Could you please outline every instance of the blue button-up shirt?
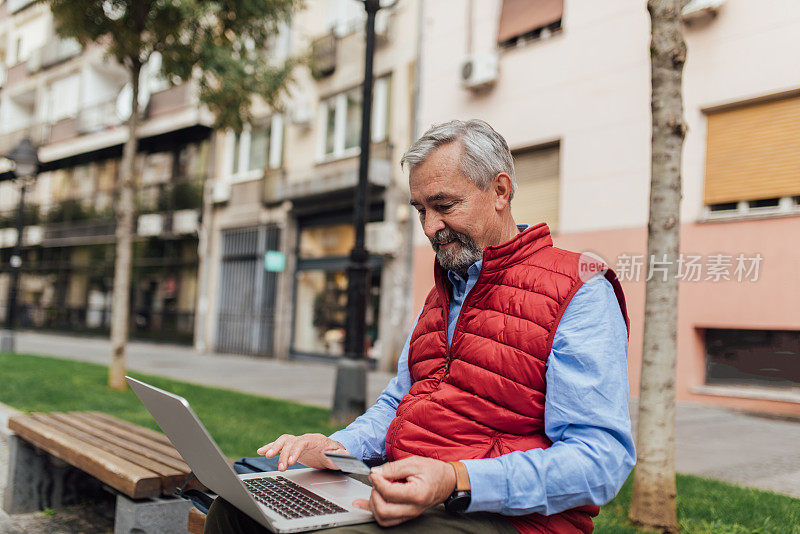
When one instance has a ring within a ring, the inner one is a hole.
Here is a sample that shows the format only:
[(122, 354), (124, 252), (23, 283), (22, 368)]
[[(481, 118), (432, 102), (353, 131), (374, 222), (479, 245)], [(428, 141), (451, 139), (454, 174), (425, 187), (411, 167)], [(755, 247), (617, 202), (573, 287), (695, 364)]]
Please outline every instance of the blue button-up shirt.
[[(636, 462), (628, 406), (627, 350), (628, 346), (626, 326), (611, 284), (599, 273), (586, 282), (571, 300), (557, 328), (547, 362), (544, 431), (553, 444), (549, 448), (514, 452), (490, 459), (464, 460), (471, 483), (471, 503), (467, 511), (487, 511), (510, 515), (537, 513), (548, 515), (586, 504), (603, 505), (616, 495)], [(408, 365), (410, 335), (401, 353), (396, 374), (371, 408), (347, 427), (329, 436), (344, 445), (352, 455), (363, 459), (385, 457), (385, 435), (402, 398), (410, 391), (411, 381)], [(469, 267), (467, 281), (452, 272), (448, 272), (452, 287), (448, 328), (448, 343), (450, 344), (463, 301), (477, 281), (483, 262), (479, 261)]]

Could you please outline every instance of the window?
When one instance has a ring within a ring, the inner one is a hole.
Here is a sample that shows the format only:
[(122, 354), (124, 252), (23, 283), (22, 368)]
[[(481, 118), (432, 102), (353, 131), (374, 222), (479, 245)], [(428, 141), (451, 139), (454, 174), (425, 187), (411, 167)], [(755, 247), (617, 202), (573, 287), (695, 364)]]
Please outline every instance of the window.
[(706, 384), (736, 384), (778, 386), (800, 386), (800, 331), (754, 330), (707, 329), (705, 337), (706, 353)]
[[(325, 225), (301, 227), (298, 237), (298, 259), (296, 277), (294, 328), (292, 351), (295, 354), (337, 357), (344, 354), (348, 280), (347, 268), (349, 254), (355, 242), (355, 232), (350, 222)], [(366, 314), (367, 332), (367, 356), (375, 357), (378, 344), (378, 312), (380, 304), (380, 266), (370, 259), (369, 291)]]
[(514, 46), (526, 41), (543, 38), (561, 29), (563, 10), (563, 0), (503, 0), (498, 33), (498, 44), (503, 47)]
[(512, 213), (516, 222), (532, 225), (542, 222), (546, 222), (553, 233), (558, 230), (559, 210), (559, 171), (560, 151), (559, 144), (531, 148), (513, 152), (515, 175), (518, 184), (518, 188), (511, 202)]
[(229, 132), (228, 137), (228, 150), (229, 174), (234, 181), (243, 181), (261, 179), (264, 175), (264, 170), (280, 168), (282, 164), (282, 151), (283, 119), (281, 115), (274, 115), (270, 122), (263, 122), (246, 125), (240, 134)]
[[(362, 107), (361, 102), (362, 88), (359, 86), (326, 99), (321, 104), (319, 119), (320, 140), (319, 159), (334, 159), (358, 154), (360, 144)], [(386, 140), (388, 129), (389, 75), (375, 80), (373, 88), (373, 101), (371, 135), (372, 143), (379, 142)]]
[(797, 170), (800, 166), (800, 95), (714, 111), (707, 112), (707, 140), (704, 203), (714, 211), (714, 206), (725, 205), (738, 202), (747, 202), (742, 207), (745, 213), (752, 212), (762, 213), (771, 210), (781, 213), (792, 206), (791, 197), (800, 195), (800, 177)]
[(43, 91), (39, 109), (40, 118), (46, 122), (51, 123), (55, 123), (62, 119), (76, 116), (78, 112), (80, 80), (80, 74), (76, 73), (71, 75), (55, 80)]
[(50, 35), (48, 20), (46, 16), (40, 16), (20, 25), (16, 29), (16, 35), (13, 41), (14, 45), (9, 50), (7, 55), (8, 65), (11, 65), (28, 60), (34, 51), (42, 47)]

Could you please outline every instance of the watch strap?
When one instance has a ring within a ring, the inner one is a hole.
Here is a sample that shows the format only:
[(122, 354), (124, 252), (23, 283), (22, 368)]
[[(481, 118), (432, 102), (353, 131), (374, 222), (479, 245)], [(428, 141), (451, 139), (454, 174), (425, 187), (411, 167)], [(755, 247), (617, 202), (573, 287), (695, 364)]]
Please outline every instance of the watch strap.
[(456, 487), (455, 491), (467, 491), (471, 489), (470, 481), (468, 472), (465, 464), (460, 461), (452, 461), (448, 462), (453, 468), (455, 472), (456, 478)]

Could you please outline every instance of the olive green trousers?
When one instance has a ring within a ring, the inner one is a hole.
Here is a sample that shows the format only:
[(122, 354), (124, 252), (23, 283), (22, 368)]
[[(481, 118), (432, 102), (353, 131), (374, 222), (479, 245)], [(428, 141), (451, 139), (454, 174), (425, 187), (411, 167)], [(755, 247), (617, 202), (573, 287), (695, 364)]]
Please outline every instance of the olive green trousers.
[[(378, 533), (393, 534), (420, 533), (451, 534), (517, 534), (517, 530), (504, 518), (497, 514), (480, 512), (457, 516), (447, 513), (442, 505), (429, 510), (418, 517), (393, 527), (381, 527), (375, 522), (331, 528), (318, 531), (327, 534), (374, 534)], [(204, 534), (265, 534), (271, 532), (219, 496), (212, 505), (206, 518)]]

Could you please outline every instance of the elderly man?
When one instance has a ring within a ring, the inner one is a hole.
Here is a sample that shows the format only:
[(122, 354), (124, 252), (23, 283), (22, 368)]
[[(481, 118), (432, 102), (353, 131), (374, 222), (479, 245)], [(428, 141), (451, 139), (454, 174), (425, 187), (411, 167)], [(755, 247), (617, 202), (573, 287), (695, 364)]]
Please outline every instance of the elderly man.
[[(547, 224), (516, 225), (509, 207), (516, 187), (512, 158), (506, 141), (483, 120), (453, 121), (432, 127), (406, 151), (400, 164), (409, 166), (411, 202), (436, 253), (435, 281), (399, 359), (398, 373), (371, 408), (348, 427), (331, 435), (283, 436), (259, 449), (257, 453), (278, 458), (281, 471), (297, 461), (312, 467), (335, 468), (321, 451), (343, 451), (363, 459), (385, 458), (389, 462), (371, 470), (371, 499), (355, 503), (372, 511), (379, 525), (369, 524), (332, 529), (341, 532), (377, 532), (389, 525), (399, 532), (523, 532), (584, 533), (593, 531), (592, 516), (617, 493), (636, 461), (627, 403), (627, 317), (623, 293), (615, 274), (596, 261), (583, 262), (581, 255), (553, 247)], [(258, 531), (262, 528), (221, 501), (211, 507), (206, 530)]]

